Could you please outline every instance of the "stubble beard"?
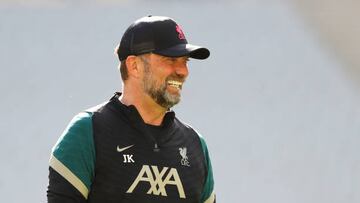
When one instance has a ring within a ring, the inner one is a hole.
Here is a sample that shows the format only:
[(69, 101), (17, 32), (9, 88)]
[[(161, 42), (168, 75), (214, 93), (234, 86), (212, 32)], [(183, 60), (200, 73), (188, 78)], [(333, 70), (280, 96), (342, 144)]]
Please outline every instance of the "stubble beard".
[(149, 64), (145, 64), (144, 67), (145, 71), (145, 75), (143, 79), (143, 88), (146, 94), (148, 94), (156, 103), (164, 108), (169, 109), (180, 102), (181, 98), (180, 92), (179, 94), (172, 94), (167, 91), (167, 83), (170, 78), (175, 78), (173, 77), (167, 77), (165, 81), (159, 86), (160, 85), (157, 85), (156, 81), (150, 69)]

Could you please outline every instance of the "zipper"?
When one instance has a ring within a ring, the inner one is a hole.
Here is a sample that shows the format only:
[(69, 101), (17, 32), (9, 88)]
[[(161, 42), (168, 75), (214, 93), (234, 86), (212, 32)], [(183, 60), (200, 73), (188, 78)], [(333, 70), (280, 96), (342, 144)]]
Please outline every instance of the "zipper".
[(160, 148), (159, 148), (157, 143), (155, 142), (154, 148), (153, 151), (155, 152), (159, 152), (160, 150)]

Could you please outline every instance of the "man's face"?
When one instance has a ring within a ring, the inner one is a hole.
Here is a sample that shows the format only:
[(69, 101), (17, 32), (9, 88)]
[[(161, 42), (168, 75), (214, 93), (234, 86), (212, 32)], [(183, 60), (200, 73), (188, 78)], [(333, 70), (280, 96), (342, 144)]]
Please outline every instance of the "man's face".
[(170, 108), (176, 104), (180, 102), (181, 92), (182, 86), (188, 74), (187, 63), (189, 57), (166, 57), (155, 54), (150, 54), (145, 56), (141, 56), (144, 66), (144, 73), (142, 83), (143, 88), (144, 92), (150, 96), (156, 103), (165, 108)]

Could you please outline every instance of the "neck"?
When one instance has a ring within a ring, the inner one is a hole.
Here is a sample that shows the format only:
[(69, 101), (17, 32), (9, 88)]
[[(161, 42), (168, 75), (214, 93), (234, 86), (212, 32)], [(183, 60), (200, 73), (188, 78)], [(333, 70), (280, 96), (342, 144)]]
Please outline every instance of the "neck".
[(139, 94), (141, 93), (136, 94), (136, 91), (132, 91), (127, 88), (123, 88), (123, 90), (122, 94), (119, 99), (123, 104), (128, 106), (130, 105), (134, 105), (138, 111), (145, 123), (158, 126), (162, 123), (164, 117), (167, 111), (167, 109), (157, 104), (149, 95), (145, 94)]

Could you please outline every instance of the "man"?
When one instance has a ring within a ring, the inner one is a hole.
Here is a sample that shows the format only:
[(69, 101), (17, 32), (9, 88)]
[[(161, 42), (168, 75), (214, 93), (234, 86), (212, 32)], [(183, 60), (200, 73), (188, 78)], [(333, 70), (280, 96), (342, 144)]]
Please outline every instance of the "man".
[(210, 53), (208, 49), (194, 45), (188, 44), (184, 34), (179, 25), (172, 18), (157, 16), (148, 16), (135, 21), (125, 32), (117, 49), (117, 53), (120, 60), (120, 70), (123, 83), (122, 93), (116, 93), (108, 102), (80, 113), (73, 119), (54, 147), (50, 160), (49, 175), (48, 202), (53, 203), (87, 202), (100, 203), (214, 203), (215, 199), (213, 175), (207, 147), (203, 138), (191, 127), (181, 122), (170, 108), (180, 101), (181, 90), (188, 73), (187, 61), (189, 57), (197, 59), (206, 59)]

